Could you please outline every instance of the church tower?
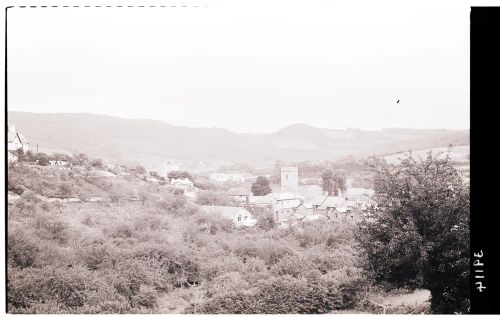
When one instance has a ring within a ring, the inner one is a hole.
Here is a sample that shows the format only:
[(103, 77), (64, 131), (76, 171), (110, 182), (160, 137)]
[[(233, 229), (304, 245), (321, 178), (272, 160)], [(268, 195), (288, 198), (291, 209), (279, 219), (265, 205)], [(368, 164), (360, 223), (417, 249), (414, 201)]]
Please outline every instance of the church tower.
[(298, 167), (281, 167), (281, 192), (289, 192), (298, 193)]

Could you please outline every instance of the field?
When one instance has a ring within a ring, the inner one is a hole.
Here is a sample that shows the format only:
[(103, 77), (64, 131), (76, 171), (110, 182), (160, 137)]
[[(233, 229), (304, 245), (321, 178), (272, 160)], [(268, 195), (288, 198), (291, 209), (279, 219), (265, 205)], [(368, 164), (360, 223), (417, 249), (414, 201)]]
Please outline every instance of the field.
[[(456, 146), (452, 148), (449, 156), (451, 161), (457, 163), (466, 163), (470, 161), (469, 158), (470, 148), (469, 144), (464, 146)], [(412, 152), (412, 156), (416, 158), (425, 158), (430, 149), (434, 156), (440, 152), (445, 153), (450, 149), (447, 147), (437, 147), (428, 149), (415, 151)], [(404, 158), (408, 155), (408, 151), (404, 153), (401, 153), (384, 156), (384, 159), (389, 163), (398, 163), (400, 159)]]

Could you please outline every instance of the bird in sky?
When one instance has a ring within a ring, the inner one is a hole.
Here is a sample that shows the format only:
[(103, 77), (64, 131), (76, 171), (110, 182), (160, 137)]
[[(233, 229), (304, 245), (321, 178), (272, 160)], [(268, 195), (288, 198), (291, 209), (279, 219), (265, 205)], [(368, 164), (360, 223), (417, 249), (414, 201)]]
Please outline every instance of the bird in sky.
[(397, 102), (398, 104), (400, 100), (397, 100)]

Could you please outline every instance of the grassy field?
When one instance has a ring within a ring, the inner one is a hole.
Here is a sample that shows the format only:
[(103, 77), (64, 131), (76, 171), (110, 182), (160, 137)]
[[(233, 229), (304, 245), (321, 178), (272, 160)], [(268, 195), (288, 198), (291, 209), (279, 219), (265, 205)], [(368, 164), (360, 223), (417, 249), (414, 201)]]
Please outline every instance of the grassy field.
[[(451, 149), (450, 156), (451, 161), (458, 163), (464, 163), (469, 162), (468, 156), (470, 152), (470, 146), (456, 146)], [(430, 149), (434, 155), (441, 152), (446, 154), (449, 149), (448, 147), (439, 147), (437, 148), (432, 148), (424, 150), (420, 150), (412, 152), (412, 155), (417, 158), (425, 158)], [(398, 163), (400, 159), (404, 158), (408, 155), (408, 151), (404, 153), (400, 153), (386, 156), (383, 158), (389, 163)]]

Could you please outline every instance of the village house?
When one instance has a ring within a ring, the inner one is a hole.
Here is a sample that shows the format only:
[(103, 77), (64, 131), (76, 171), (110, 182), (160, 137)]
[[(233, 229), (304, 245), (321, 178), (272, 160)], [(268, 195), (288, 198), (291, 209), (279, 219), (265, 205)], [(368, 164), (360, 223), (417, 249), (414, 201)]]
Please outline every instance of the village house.
[(162, 165), (160, 169), (160, 175), (166, 178), (168, 177), (168, 173), (173, 171), (177, 171), (181, 169), (180, 168), (179, 164), (175, 163), (174, 161), (166, 160)]
[(18, 160), (18, 156), (13, 153), (9, 151), (8, 152), (8, 163), (17, 162)]
[(175, 188), (180, 189), (186, 191), (190, 190), (194, 188), (194, 185), (192, 181), (187, 178), (175, 178), (171, 180), (170, 185), (174, 187)]
[(59, 167), (63, 166), (67, 166), (68, 164), (68, 162), (67, 161), (57, 160), (49, 160), (49, 166), (59, 166)]
[(374, 194), (374, 190), (370, 189), (362, 188), (347, 188), (345, 195), (348, 201), (353, 202), (357, 208), (361, 209), (365, 209), (368, 206), (373, 203), (372, 197)]
[(217, 214), (223, 217), (232, 221), (237, 226), (254, 226), (257, 221), (253, 216), (247, 209), (243, 207), (223, 206), (207, 206), (203, 205), (205, 206), (201, 206), (200, 210), (205, 213), (210, 214)]
[(8, 148), (7, 146), (8, 151), (14, 151), (21, 150), (26, 154), (28, 150), (29, 143), (25, 137), (21, 134), (16, 131), (15, 125), (12, 125), (8, 127), (8, 138), (7, 142)]
[(249, 198), (252, 194), (251, 191), (242, 187), (233, 187), (226, 192), (226, 195), (235, 201), (240, 204), (249, 204)]

